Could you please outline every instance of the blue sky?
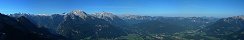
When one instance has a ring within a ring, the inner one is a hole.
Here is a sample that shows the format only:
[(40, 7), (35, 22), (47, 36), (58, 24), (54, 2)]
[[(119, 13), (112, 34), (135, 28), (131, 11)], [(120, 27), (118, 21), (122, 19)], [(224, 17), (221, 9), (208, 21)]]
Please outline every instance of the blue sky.
[(240, 15), (244, 15), (244, 0), (0, 0), (0, 12), (2, 13), (9, 14), (21, 12), (23, 13), (38, 14), (60, 14), (65, 12), (69, 12), (73, 10), (82, 10), (86, 12), (91, 14), (92, 13), (101, 12), (105, 11), (106, 12), (111, 12), (115, 14), (132, 14), (139, 15), (158, 16), (181, 16), (185, 17), (194, 16), (202, 16), (221, 17), (226, 17)]

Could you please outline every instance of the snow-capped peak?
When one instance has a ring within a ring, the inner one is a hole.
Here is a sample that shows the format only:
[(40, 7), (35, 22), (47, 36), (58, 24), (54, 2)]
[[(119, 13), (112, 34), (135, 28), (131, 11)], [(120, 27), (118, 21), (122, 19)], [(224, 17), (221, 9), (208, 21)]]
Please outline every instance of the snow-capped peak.
[(117, 17), (117, 16), (109, 12), (99, 12), (101, 13), (96, 13), (92, 15), (98, 18), (105, 19), (109, 18), (113, 20), (113, 18)]
[(77, 16), (79, 16), (81, 18), (86, 18), (87, 16), (87, 14), (83, 11), (79, 10), (75, 10), (65, 15)]
[(244, 16), (242, 15), (240, 16), (234, 16), (229, 18), (235, 19), (239, 19), (244, 20)]
[(103, 12), (99, 13), (93, 14), (100, 18), (105, 17), (114, 17), (115, 15), (109, 12)]
[(87, 15), (84, 11), (80, 10), (73, 10), (75, 11), (70, 12), (76, 15)]

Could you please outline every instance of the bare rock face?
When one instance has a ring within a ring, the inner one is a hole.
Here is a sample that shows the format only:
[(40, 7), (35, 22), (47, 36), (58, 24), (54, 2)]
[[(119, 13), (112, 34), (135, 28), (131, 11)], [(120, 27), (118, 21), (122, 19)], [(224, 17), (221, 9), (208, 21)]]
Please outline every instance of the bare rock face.
[(99, 18), (94, 17), (89, 15), (85, 18), (82, 18), (78, 15), (66, 15), (65, 20), (61, 23), (60, 24), (57, 30), (58, 33), (62, 35), (70, 38), (74, 40), (84, 39), (88, 37), (95, 40), (98, 40), (98, 38), (114, 38), (124, 35), (126, 35), (124, 31), (120, 28), (113, 25), (107, 21), (104, 20)]
[(87, 13), (83, 12), (85, 11), (77, 10), (75, 10), (71, 12), (66, 14), (66, 16), (69, 16), (74, 17), (72, 18), (73, 20), (76, 15), (77, 16), (83, 19), (86, 19), (84, 18), (88, 17)]

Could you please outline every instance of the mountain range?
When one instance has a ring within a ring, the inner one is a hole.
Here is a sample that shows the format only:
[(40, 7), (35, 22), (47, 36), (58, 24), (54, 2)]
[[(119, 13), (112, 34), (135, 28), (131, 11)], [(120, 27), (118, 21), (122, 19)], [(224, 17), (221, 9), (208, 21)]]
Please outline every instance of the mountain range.
[[(77, 10), (66, 13), (59, 14), (43, 15), (30, 14), (22, 13), (10, 14), (6, 16), (7, 15), (0, 15), (5, 17), (0, 18), (1, 20), (0, 28), (2, 28), (0, 32), (3, 35), (0, 35), (0, 40), (1, 38), (6, 39), (15, 38), (23, 36), (23, 35), (20, 34), (26, 34), (24, 33), (11, 33), (20, 30), (22, 30), (27, 33), (30, 33), (35, 32), (32, 34), (38, 37), (29, 40), (37, 39), (46, 40), (44, 39), (51, 40), (67, 40), (65, 39), (72, 40), (243, 40), (244, 34), (243, 28), (244, 26), (244, 16), (236, 16), (225, 18), (205, 17), (174, 17), (154, 16), (148, 16), (132, 15), (118, 16), (113, 14), (109, 12), (103, 12), (92, 14), (88, 14), (85, 12), (80, 10)], [(5, 28), (8, 27), (13, 27), (13, 31)], [(7, 32), (10, 32), (9, 36), (10, 35), (11, 35), (15, 37), (9, 37), (5, 35), (9, 33)], [(44, 33), (46, 36), (42, 39)], [(21, 35), (21, 36), (14, 36), (14, 35)], [(30, 37), (26, 37), (26, 39), (28, 38), (32, 38)], [(8, 23), (10, 24), (5, 24)], [(38, 35), (41, 34), (43, 35)]]

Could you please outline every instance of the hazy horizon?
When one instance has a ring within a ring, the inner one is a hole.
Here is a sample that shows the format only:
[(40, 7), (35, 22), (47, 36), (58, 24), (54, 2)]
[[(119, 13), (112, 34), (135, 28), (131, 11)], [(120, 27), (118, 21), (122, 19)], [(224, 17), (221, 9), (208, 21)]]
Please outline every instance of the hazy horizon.
[(159, 16), (178, 17), (190, 17), (197, 16), (218, 17), (228, 17), (233, 16), (244, 15), (244, 0), (0, 0), (0, 11), (1, 13), (10, 14), (22, 12), (21, 13), (40, 14), (60, 14), (65, 12), (69, 12), (73, 10), (82, 10), (88, 13), (89, 14), (93, 14), (99, 12), (104, 12), (102, 11), (108, 12), (112, 12), (112, 13), (117, 15), (126, 14), (138, 15), (155, 16)]

